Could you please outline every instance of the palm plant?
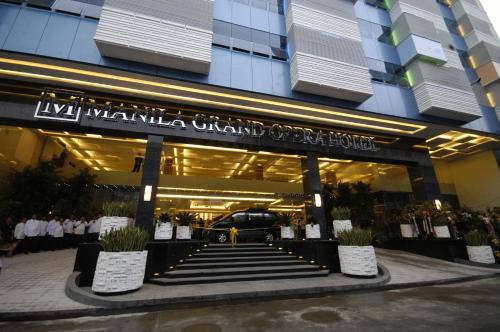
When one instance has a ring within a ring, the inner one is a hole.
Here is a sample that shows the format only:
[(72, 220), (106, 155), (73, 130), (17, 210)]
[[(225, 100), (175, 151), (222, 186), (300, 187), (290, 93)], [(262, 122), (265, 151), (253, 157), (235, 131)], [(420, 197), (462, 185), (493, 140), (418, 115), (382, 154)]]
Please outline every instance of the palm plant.
[(196, 221), (196, 215), (193, 213), (185, 211), (184, 211), (176, 214), (176, 219), (179, 226), (190, 226), (190, 225), (195, 223)]
[(157, 224), (166, 223), (172, 222), (171, 221), (171, 215), (169, 213), (165, 212), (166, 213), (161, 213), (158, 217), (156, 221)]
[(278, 221), (281, 226), (288, 227), (291, 225), (293, 218), (293, 214), (289, 213), (280, 213), (278, 217)]
[(308, 215), (307, 218), (307, 224), (311, 224), (314, 225), (318, 224), (318, 220), (313, 216), (312, 215)]

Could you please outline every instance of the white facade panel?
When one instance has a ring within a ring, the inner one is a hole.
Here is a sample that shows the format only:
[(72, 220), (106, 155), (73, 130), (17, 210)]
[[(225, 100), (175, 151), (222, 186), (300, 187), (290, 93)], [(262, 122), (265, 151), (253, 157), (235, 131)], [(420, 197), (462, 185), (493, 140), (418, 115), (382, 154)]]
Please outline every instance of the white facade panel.
[(292, 25), (295, 24), (307, 27), (313, 29), (358, 41), (361, 41), (361, 37), (359, 27), (356, 21), (351, 20), (326, 13), (295, 4), (293, 4), (288, 9), (286, 17), (286, 21), (287, 31), (289, 31)]
[(481, 117), (481, 111), (474, 94), (471, 92), (427, 82), (424, 82), (413, 88), (415, 96), (420, 113), (441, 117), (463, 121), (471, 121), (477, 118)]
[(416, 7), (404, 2), (398, 1), (393, 6), (390, 11), (390, 14), (392, 22), (395, 22), (400, 15), (404, 13), (408, 13), (419, 17), (427, 20), (435, 24), (436, 29), (439, 29), (448, 32), (448, 30), (444, 20), (442, 16), (436, 14)]
[(296, 53), (293, 57), (290, 64), (291, 83), (293, 90), (336, 98), (346, 99), (360, 102), (364, 101), (374, 94), (371, 82), (371, 76), (366, 68), (346, 63), (313, 56), (308, 54)]
[(211, 57), (212, 31), (201, 29), (191, 26), (150, 16), (140, 14), (107, 6), (103, 6), (101, 17), (94, 39), (101, 53), (106, 56), (151, 64), (199, 73), (207, 74), (211, 63)]

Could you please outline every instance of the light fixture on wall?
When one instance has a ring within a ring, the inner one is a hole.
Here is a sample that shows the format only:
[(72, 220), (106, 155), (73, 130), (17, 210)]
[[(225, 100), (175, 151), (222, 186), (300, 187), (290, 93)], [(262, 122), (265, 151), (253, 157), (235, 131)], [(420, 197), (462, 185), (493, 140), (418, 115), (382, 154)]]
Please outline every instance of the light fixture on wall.
[(150, 185), (146, 185), (145, 187), (143, 200), (145, 201), (143, 202), (150, 202), (152, 197), (152, 186)]
[(435, 199), (434, 202), (434, 204), (437, 210), (441, 210), (442, 208), (442, 204), (440, 200), (439, 199)]
[(314, 196), (314, 206), (318, 208), (322, 206), (322, 202), (321, 195), (319, 193), (315, 193)]

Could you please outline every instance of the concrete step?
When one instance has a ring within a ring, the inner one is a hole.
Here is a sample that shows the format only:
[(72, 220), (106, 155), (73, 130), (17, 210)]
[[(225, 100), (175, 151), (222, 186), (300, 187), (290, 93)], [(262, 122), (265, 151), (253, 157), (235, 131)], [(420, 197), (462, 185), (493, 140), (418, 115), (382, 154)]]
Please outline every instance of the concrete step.
[(250, 256), (246, 256), (226, 257), (222, 256), (210, 257), (198, 257), (201, 255), (197, 254), (197, 255), (187, 258), (183, 261), (186, 263), (217, 263), (232, 262), (236, 262), (269, 261), (278, 260), (289, 261), (297, 259), (294, 255), (270, 255)]
[[(267, 244), (263, 243), (239, 243), (234, 246), (237, 248), (247, 248), (268, 247), (272, 247)], [(218, 243), (210, 243), (209, 246), (209, 248), (232, 248), (233, 246), (231, 244), (227, 243), (220, 244)]]
[(223, 275), (217, 276), (207, 276), (184, 278), (160, 278), (150, 279), (150, 283), (167, 286), (172, 285), (190, 284), (223, 282), (244, 281), (262, 280), (281, 279), (309, 278), (318, 277), (325, 277), (329, 275), (329, 270), (312, 270), (314, 271), (292, 272), (280, 272), (256, 274)]
[(201, 269), (214, 268), (237, 267), (265, 266), (282, 266), (303, 264), (307, 264), (307, 262), (301, 260), (293, 259), (279, 260), (267, 260), (244, 261), (234, 261), (228, 262), (224, 261), (218, 262), (208, 262), (202, 261), (186, 263), (177, 266), (177, 270)]
[(274, 247), (269, 247), (266, 246), (262, 247), (237, 247), (233, 248), (229, 247), (218, 247), (214, 248), (210, 247), (200, 250), (204, 253), (208, 253), (229, 252), (249, 252), (253, 251), (258, 252), (273, 252), (278, 251), (278, 249)]
[(231, 275), (266, 274), (276, 272), (283, 273), (285, 272), (290, 273), (294, 272), (317, 271), (319, 270), (319, 266), (304, 264), (294, 264), (296, 265), (274, 266), (262, 266), (240, 267), (209, 268), (178, 269), (164, 273), (164, 277), (171, 278), (185, 278), (209, 276)]
[(271, 251), (248, 251), (238, 252), (232, 251), (210, 252), (206, 253), (203, 251), (195, 254), (196, 257), (216, 258), (239, 257), (243, 257), (260, 256), (264, 255), (269, 256), (286, 256), (287, 253), (277, 250)]

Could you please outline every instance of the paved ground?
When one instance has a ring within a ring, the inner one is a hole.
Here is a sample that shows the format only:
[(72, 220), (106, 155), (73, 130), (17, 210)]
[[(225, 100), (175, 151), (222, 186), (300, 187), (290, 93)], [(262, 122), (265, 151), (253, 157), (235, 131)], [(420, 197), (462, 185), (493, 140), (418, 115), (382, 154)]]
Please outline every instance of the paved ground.
[(500, 324), (500, 278), (443, 286), (436, 286), (368, 293), (344, 294), (314, 299), (280, 300), (257, 303), (213, 306), (203, 308), (171, 310), (138, 314), (32, 322), (0, 323), (0, 330), (4, 332), (32, 331), (43, 332), (68, 331), (185, 331), (193, 332), (228, 331), (371, 331), (455, 331), (497, 331)]
[[(28, 312), (91, 309), (96, 307), (80, 304), (68, 298), (64, 293), (64, 288), (67, 277), (72, 271), (76, 250), (65, 250), (56, 252), (45, 252), (37, 254), (23, 255), (18, 255), (11, 258), (4, 258), (5, 267), (0, 274), (0, 313)], [(176, 297), (210, 294), (216, 294), (242, 292), (255, 292), (270, 289), (301, 288), (334, 285), (352, 285), (357, 283), (370, 282), (369, 280), (347, 278), (337, 274), (328, 277), (320, 278), (266, 281), (225, 283), (206, 285), (198, 285), (178, 286), (174, 288), (151, 285), (145, 285), (141, 291), (129, 294), (135, 298), (159, 298), (172, 296)], [(492, 275), (492, 270), (455, 264), (397, 251), (377, 250), (378, 261), (388, 268), (392, 277), (391, 284), (399, 284), (426, 281), (439, 281), (445, 279)]]
[(68, 275), (72, 272), (76, 253), (76, 249), (68, 249), (63, 251), (45, 252), (25, 255), (19, 254), (12, 257), (2, 257), (4, 263), (4, 267), (0, 273), (0, 312), (24, 312), (54, 310), (64, 310), (83, 309), (88, 307), (70, 299), (64, 294), (64, 289)]
[(407, 252), (391, 250), (376, 249), (377, 261), (387, 267), (391, 275), (390, 285), (398, 285), (408, 283), (434, 282), (459, 278), (464, 278), (491, 274), (496, 272), (500, 273), (500, 270), (496, 271), (489, 269), (454, 263), (413, 254)]

